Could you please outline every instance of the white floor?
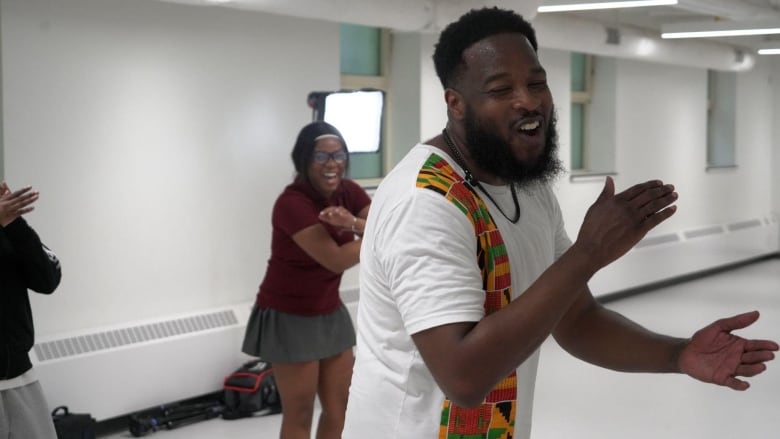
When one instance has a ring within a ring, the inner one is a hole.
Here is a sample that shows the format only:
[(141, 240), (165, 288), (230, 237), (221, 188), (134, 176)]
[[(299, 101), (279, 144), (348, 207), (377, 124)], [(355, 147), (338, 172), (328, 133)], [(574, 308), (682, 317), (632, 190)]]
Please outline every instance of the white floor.
[[(679, 375), (624, 374), (603, 370), (572, 359), (551, 341), (543, 345), (535, 401), (533, 439), (727, 439), (747, 437), (760, 439), (780, 437), (780, 360), (770, 364), (768, 372), (750, 380), (752, 387), (744, 393), (701, 383)], [(747, 337), (780, 340), (780, 259), (773, 259), (704, 278), (614, 301), (606, 304), (651, 329), (679, 336), (689, 336), (697, 329), (719, 318), (755, 309), (761, 310), (762, 316), (755, 325), (738, 333)], [(230, 421), (216, 419), (174, 429), (151, 433), (148, 437), (163, 439), (277, 438), (281, 414)], [(123, 432), (101, 437), (112, 438), (133, 437), (128, 433)]]
[[(533, 439), (575, 438), (580, 439), (678, 439), (780, 438), (780, 359), (770, 365), (765, 373), (750, 380), (751, 388), (743, 393), (698, 382), (685, 376), (617, 373), (597, 368), (573, 359), (549, 341), (543, 349), (536, 394)], [(763, 313), (757, 323), (737, 334), (753, 338), (766, 338), (780, 341), (780, 259), (774, 259), (702, 279), (611, 302), (606, 304), (648, 328), (669, 334), (687, 337), (701, 327), (719, 318), (757, 309)]]

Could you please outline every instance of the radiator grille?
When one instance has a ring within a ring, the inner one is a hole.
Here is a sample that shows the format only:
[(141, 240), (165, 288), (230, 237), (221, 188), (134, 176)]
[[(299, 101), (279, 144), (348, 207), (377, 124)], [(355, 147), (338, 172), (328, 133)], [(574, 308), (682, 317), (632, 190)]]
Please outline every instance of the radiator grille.
[(216, 312), (175, 319), (76, 336), (38, 343), (34, 347), (35, 354), (39, 362), (43, 362), (73, 356), (157, 340), (213, 329), (232, 326), (239, 323), (233, 310), (225, 310)]
[(639, 242), (634, 248), (639, 248), (651, 246), (660, 244), (676, 242), (679, 241), (678, 235), (673, 233), (674, 234), (669, 234), (651, 237), (646, 237)]
[(761, 226), (761, 222), (758, 218), (753, 220), (750, 220), (732, 223), (727, 226), (729, 231), (735, 231), (743, 229)]
[(710, 227), (704, 228), (685, 232), (684, 235), (687, 239), (691, 239), (723, 233), (723, 229), (722, 226), (712, 226)]

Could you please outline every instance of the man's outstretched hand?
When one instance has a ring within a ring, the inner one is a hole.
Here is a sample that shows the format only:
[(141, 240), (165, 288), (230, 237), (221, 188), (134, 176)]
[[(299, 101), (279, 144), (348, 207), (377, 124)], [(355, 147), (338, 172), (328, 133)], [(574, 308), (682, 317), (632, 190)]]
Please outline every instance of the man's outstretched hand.
[(774, 351), (778, 351), (778, 344), (770, 340), (747, 340), (730, 332), (747, 327), (754, 323), (759, 317), (758, 310), (730, 317), (718, 320), (696, 332), (687, 345), (680, 353), (679, 364), (681, 371), (701, 381), (724, 386), (741, 391), (749, 388), (749, 383), (738, 378), (756, 376), (766, 370), (766, 362), (773, 360), (775, 356)]

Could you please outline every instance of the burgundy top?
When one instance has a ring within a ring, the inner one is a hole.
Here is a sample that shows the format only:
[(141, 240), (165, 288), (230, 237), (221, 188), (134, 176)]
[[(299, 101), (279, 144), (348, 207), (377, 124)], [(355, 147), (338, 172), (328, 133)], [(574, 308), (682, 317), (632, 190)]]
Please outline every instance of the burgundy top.
[(260, 308), (269, 308), (288, 313), (307, 316), (327, 314), (336, 310), (340, 305), (339, 287), (342, 273), (335, 273), (322, 266), (293, 241), (292, 235), (315, 224), (322, 224), (334, 240), (341, 246), (355, 239), (354, 234), (320, 221), (319, 212), (329, 206), (342, 206), (355, 215), (371, 203), (369, 196), (359, 185), (350, 180), (344, 179), (340, 186), (330, 198), (326, 199), (313, 188), (309, 182), (299, 180), (287, 186), (275, 202), (272, 213), (272, 228), (271, 253), (264, 279), (260, 285), (257, 297), (257, 303)]

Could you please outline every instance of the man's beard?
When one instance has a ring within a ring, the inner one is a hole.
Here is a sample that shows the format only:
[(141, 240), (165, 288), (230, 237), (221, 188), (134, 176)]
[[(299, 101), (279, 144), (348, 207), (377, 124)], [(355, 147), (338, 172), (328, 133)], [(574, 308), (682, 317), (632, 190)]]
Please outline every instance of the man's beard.
[(467, 107), (465, 112), (464, 125), (466, 147), (472, 160), (481, 170), (501, 179), (507, 183), (514, 183), (523, 186), (536, 182), (550, 182), (563, 173), (564, 169), (562, 164), (557, 155), (557, 140), (556, 119), (554, 111), (545, 132), (545, 147), (541, 155), (532, 162), (517, 160), (513, 154), (511, 146), (479, 121), (471, 108)]

